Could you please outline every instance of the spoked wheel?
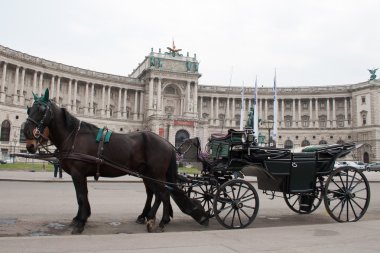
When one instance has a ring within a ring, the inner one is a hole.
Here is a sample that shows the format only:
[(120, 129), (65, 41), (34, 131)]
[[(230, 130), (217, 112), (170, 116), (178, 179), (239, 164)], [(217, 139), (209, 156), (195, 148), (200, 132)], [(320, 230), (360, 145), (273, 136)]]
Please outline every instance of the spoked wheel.
[(287, 205), (291, 210), (297, 213), (302, 214), (309, 214), (315, 211), (320, 205), (322, 201), (323, 184), (323, 180), (322, 178), (318, 178), (316, 184), (316, 188), (314, 192), (310, 193), (284, 193), (284, 198)]
[(191, 198), (198, 200), (204, 208), (206, 212), (208, 211), (211, 217), (212, 216), (214, 215), (213, 208), (213, 204), (215, 195), (217, 191), (217, 187), (216, 185), (208, 184), (203, 184), (201, 185), (194, 185), (189, 187), (188, 190), (188, 196)]
[(242, 228), (246, 227), (252, 223), (258, 213), (259, 203), (258, 195), (255, 189), (251, 184), (246, 181), (239, 179), (234, 179), (229, 181), (228, 181), (221, 185), (216, 193), (213, 205), (216, 218), (220, 224), (227, 228), (232, 229)]
[(368, 181), (364, 174), (360, 171), (351, 167), (342, 167), (332, 172), (327, 180), (324, 193), (324, 201), (326, 209), (330, 216), (335, 220), (339, 222), (353, 222), (358, 220), (363, 217), (369, 205), (370, 199), (370, 189)]

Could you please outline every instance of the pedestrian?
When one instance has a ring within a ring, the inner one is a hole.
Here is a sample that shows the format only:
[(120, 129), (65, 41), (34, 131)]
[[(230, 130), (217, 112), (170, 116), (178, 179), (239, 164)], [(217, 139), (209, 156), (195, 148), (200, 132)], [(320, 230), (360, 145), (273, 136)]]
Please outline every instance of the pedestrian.
[(54, 178), (57, 178), (57, 174), (59, 173), (59, 178), (62, 178), (62, 169), (59, 162), (57, 161), (56, 161), (52, 162), (52, 163), (54, 167)]

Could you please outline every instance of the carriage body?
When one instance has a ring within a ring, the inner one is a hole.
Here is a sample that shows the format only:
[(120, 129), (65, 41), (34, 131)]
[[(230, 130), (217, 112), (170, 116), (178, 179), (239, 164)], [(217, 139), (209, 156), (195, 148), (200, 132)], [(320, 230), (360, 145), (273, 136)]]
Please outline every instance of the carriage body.
[[(256, 191), (250, 183), (241, 178), (245, 176), (257, 176), (257, 188), (272, 197), (279, 197), (275, 192), (280, 192), (289, 208), (295, 212), (302, 214), (311, 213), (317, 209), (323, 200), (327, 211), (333, 219), (339, 222), (358, 221), (368, 209), (370, 194), (368, 181), (363, 173), (354, 168), (350, 167), (335, 170), (334, 165), (337, 158), (347, 155), (355, 148), (355, 144), (343, 144), (306, 148), (301, 152), (294, 153), (287, 149), (260, 147), (253, 140), (253, 131), (248, 129), (244, 131), (229, 130), (227, 136), (212, 135), (206, 147), (207, 156), (204, 156), (198, 146), (198, 158), (203, 164), (202, 174), (195, 181), (195, 188), (200, 185), (205, 188), (200, 194), (205, 208), (214, 209), (213, 214), (224, 227), (231, 228), (241, 228), (247, 226), (256, 216), (259, 203)], [(254, 212), (247, 223), (237, 225), (225, 221), (229, 213), (225, 214), (226, 205), (230, 205), (230, 213), (235, 213), (240, 208), (236, 203), (242, 200), (237, 197), (229, 195), (229, 201), (225, 197), (236, 189), (251, 192), (252, 198), (257, 198), (256, 202), (252, 204)], [(190, 186), (189, 197), (194, 187)], [(350, 217), (348, 212), (352, 212), (354, 217)], [(364, 187), (360, 191), (356, 192), (359, 187)], [(346, 214), (343, 218), (342, 212)]]

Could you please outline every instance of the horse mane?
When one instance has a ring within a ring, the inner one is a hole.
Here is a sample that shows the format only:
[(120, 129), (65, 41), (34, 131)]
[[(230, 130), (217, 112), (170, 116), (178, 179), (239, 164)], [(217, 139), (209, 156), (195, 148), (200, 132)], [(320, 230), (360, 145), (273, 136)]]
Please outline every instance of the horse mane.
[[(78, 127), (78, 125), (79, 119), (77, 118), (68, 111), (67, 110), (66, 108), (60, 108), (60, 109), (62, 113), (65, 126), (68, 129), (73, 129)], [(81, 121), (81, 131), (87, 132), (86, 131), (86, 130), (89, 132), (96, 132), (99, 128), (93, 124), (83, 121)]]

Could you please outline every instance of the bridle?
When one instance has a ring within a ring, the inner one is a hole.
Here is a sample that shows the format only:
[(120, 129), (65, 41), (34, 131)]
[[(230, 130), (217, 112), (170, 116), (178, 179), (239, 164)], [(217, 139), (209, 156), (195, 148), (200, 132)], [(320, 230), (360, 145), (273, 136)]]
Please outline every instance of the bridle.
[(34, 104), (38, 104), (46, 106), (46, 109), (43, 116), (39, 122), (38, 122), (32, 118), (28, 115), (27, 121), (31, 122), (35, 127), (32, 133), (34, 138), (37, 142), (40, 145), (46, 150), (49, 145), (45, 145), (41, 142), (43, 141), (47, 141), (49, 139), (43, 135), (43, 134), (45, 130), (49, 124), (53, 119), (53, 115), (51, 107), (51, 102), (36, 101)]

